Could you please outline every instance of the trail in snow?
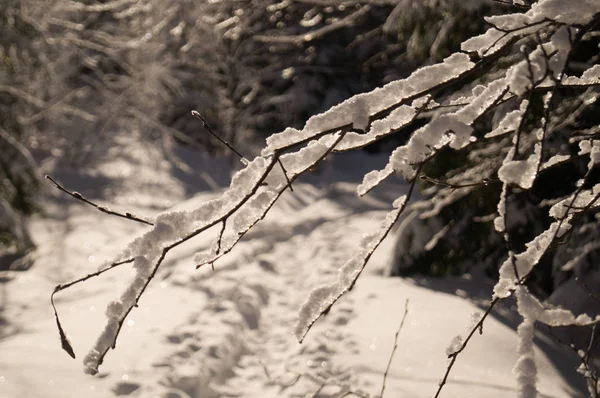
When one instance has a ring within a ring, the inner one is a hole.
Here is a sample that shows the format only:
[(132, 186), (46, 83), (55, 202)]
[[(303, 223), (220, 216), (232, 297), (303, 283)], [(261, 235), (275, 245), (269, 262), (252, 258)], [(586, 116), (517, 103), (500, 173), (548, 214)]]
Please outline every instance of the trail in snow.
[[(106, 216), (67, 200), (47, 207), (50, 218), (36, 220), (33, 233), (39, 245), (38, 262), (26, 273), (5, 275), (5, 314), (14, 333), (0, 340), (0, 397), (107, 397), (112, 396), (188, 398), (237, 397), (336, 397), (351, 389), (377, 395), (406, 298), (410, 299), (410, 315), (402, 332), (386, 390), (386, 397), (431, 397), (446, 366), (445, 348), (455, 335), (464, 332), (477, 306), (458, 296), (435, 291), (398, 278), (386, 279), (380, 276), (394, 240), (388, 238), (369, 264), (355, 289), (334, 305), (330, 313), (316, 324), (301, 346), (292, 334), (298, 309), (312, 288), (336, 278), (337, 270), (352, 254), (363, 233), (373, 229), (403, 188), (390, 184), (377, 193), (359, 200), (355, 193), (356, 181), (360, 181), (361, 173), (350, 173), (360, 167), (367, 169), (372, 161), (366, 154), (358, 157), (342, 157), (336, 164), (327, 166), (313, 180), (355, 180), (328, 185), (299, 182), (294, 185), (294, 193), (286, 193), (273, 211), (250, 232), (232, 252), (216, 262), (214, 273), (208, 265), (196, 271), (192, 259), (197, 250), (208, 247), (218, 231), (203, 235), (170, 253), (139, 305), (128, 317), (115, 351), (110, 351), (99, 375), (93, 378), (82, 373), (80, 359), (89, 348), (103, 323), (104, 305), (119, 295), (132, 271), (125, 266), (57, 295), (57, 303), (64, 326), (79, 357), (75, 362), (62, 352), (48, 296), (55, 285), (92, 271), (103, 259), (113, 257), (133, 235), (140, 233), (144, 227)], [(483, 333), (461, 357), (447, 388), (447, 396), (476, 397), (503, 397), (514, 394), (516, 384), (511, 371), (516, 355), (516, 336), (513, 330), (495, 319), (488, 320)], [(147, 167), (141, 175), (153, 182), (149, 191), (139, 179), (130, 191), (121, 187), (111, 198), (117, 206), (146, 217), (187, 195), (166, 169)], [(559, 398), (578, 395), (551, 364), (559, 359), (573, 369), (577, 363), (559, 356), (563, 353), (537, 350), (542, 396)], [(191, 208), (215, 194), (204, 193), (185, 201), (180, 208)], [(434, 282), (451, 292), (459, 292), (451, 280)], [(343, 174), (334, 165), (345, 165)]]

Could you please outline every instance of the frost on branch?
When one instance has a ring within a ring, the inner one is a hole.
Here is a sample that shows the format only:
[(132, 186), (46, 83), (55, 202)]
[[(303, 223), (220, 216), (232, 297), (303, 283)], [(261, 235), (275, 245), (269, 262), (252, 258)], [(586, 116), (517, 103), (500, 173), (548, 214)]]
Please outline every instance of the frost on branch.
[(472, 135), (473, 129), (472, 124), (501, 99), (506, 92), (506, 85), (503, 79), (499, 79), (485, 86), (478, 86), (473, 89), (474, 94), (469, 103), (456, 112), (442, 115), (432, 120), (425, 126), (415, 131), (406, 145), (398, 148), (391, 154), (389, 164), (393, 169), (407, 180), (411, 180), (414, 176), (418, 166), (446, 146), (456, 149), (461, 149), (476, 140)]
[(387, 214), (387, 215), (376, 232), (365, 235), (359, 245), (359, 249), (350, 260), (349, 260), (339, 269), (337, 278), (334, 282), (317, 287), (310, 293), (308, 298), (299, 310), (299, 317), (295, 329), (295, 334), (298, 340), (302, 342), (307, 332), (323, 313), (327, 312), (336, 301), (344, 294), (351, 289), (362, 272), (371, 255), (387, 235), (389, 231), (406, 205), (407, 196), (403, 195), (394, 202), (395, 209)]
[[(600, 144), (594, 130), (568, 123), (553, 113), (578, 90), (593, 92), (592, 85), (599, 84), (600, 68), (577, 61), (584, 69), (580, 77), (564, 77), (569, 54), (577, 45), (583, 26), (600, 7), (597, 2), (583, 1), (581, 7), (565, 7), (565, 0), (541, 0), (524, 14), (488, 18), (491, 28), (484, 34), (463, 43), (464, 53), (454, 54), (438, 64), (421, 68), (407, 78), (349, 99), (321, 114), (311, 117), (302, 129), (288, 129), (269, 138), (259, 157), (234, 176), (231, 186), (222, 196), (188, 212), (169, 212), (159, 215), (153, 228), (130, 244), (115, 261), (132, 261), (136, 275), (125, 292), (106, 309), (107, 325), (85, 360), (86, 372), (95, 373), (108, 350), (113, 347), (124, 319), (137, 303), (168, 251), (183, 242), (213, 227), (222, 227), (211, 248), (196, 255), (198, 265), (211, 263), (231, 251), (244, 235), (263, 218), (295, 179), (316, 165), (329, 153), (355, 150), (397, 133), (403, 144), (392, 152), (384, 169), (368, 172), (356, 191), (363, 196), (394, 172), (412, 182), (421, 171), (432, 171), (431, 176), (423, 175), (424, 195), (430, 195), (412, 209), (422, 218), (438, 216), (451, 205), (461, 206), (472, 199), (482, 199), (478, 187), (490, 185), (486, 193), (497, 195), (500, 181), (502, 186), (495, 219), (494, 203), (485, 207), (485, 213), (469, 208), (435, 235), (424, 247), (434, 252), (465, 230), (470, 219), (491, 230), (493, 225), (509, 241), (508, 220), (514, 220), (506, 211), (508, 198), (522, 193), (512, 186), (531, 190), (538, 175), (561, 162), (578, 162), (568, 144), (580, 142), (580, 156), (589, 156), (588, 172), (600, 162)], [(568, 232), (576, 229), (577, 213), (596, 207), (600, 189), (583, 178), (575, 191), (539, 205), (543, 209), (554, 203), (548, 214), (555, 219), (542, 220), (544, 232), (528, 240), (525, 250), (510, 256), (500, 267), (500, 278), (494, 289), (494, 303), (516, 291), (524, 320), (519, 329), (519, 361), (516, 366), (522, 398), (534, 396), (536, 371), (531, 338), (535, 322), (584, 325), (592, 320), (545, 307), (524, 291), (523, 284), (543, 255)], [(384, 238), (405, 207), (407, 198), (403, 197), (394, 203), (395, 209), (389, 213), (376, 232), (365, 236), (357, 252), (340, 268), (336, 280), (313, 290), (301, 309), (294, 333), (301, 342), (314, 323), (346, 292), (355, 284), (371, 255)], [(484, 258), (495, 264), (502, 262), (503, 248), (494, 247), (496, 257)], [(584, 255), (596, 247), (590, 243), (578, 251)], [(461, 342), (455, 341), (449, 352), (456, 352)], [(490, 242), (501, 241), (493, 233)], [(453, 157), (451, 162), (443, 162), (448, 154)], [(568, 24), (577, 19), (577, 26)], [(465, 338), (465, 347), (472, 334)], [(455, 160), (463, 163), (450, 165)]]
[[(551, 76), (559, 76), (564, 68), (567, 57), (571, 48), (569, 36), (571, 31), (566, 27), (561, 27), (552, 36), (550, 42), (539, 44), (534, 51), (527, 55), (527, 58), (512, 66), (507, 72), (506, 76), (511, 92), (521, 97), (536, 85), (547, 85), (552, 83)], [(553, 54), (552, 56), (548, 57), (549, 54)]]

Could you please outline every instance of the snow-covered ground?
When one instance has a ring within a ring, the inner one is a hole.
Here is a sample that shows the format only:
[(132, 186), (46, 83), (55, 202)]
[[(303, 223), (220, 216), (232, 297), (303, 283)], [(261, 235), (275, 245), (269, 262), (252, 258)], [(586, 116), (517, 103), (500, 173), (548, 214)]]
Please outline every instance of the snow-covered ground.
[[(98, 265), (116, 255), (145, 226), (103, 214), (56, 191), (45, 202), (46, 217), (33, 219), (32, 229), (38, 248), (36, 261), (30, 271), (0, 274), (0, 307), (7, 324), (0, 326), (0, 397), (107, 397), (124, 394), (134, 397), (338, 397), (350, 391), (363, 396), (378, 396), (406, 299), (409, 310), (386, 384), (384, 397), (433, 397), (448, 363), (445, 352), (454, 336), (468, 332), (474, 313), (483, 311), (493, 283), (478, 275), (449, 279), (406, 279), (382, 277), (395, 239), (389, 236), (370, 261), (354, 290), (341, 299), (299, 345), (293, 334), (298, 309), (313, 288), (336, 277), (337, 269), (351, 255), (363, 233), (373, 230), (405, 187), (390, 184), (362, 199), (355, 195), (356, 184), (374, 160), (363, 153), (343, 156), (317, 170), (316, 175), (294, 184), (294, 192), (286, 192), (272, 212), (251, 231), (233, 251), (215, 263), (214, 273), (208, 265), (196, 271), (193, 253), (209, 246), (219, 230), (212, 230), (171, 251), (135, 310), (128, 317), (114, 351), (110, 350), (97, 376), (84, 375), (81, 361), (105, 324), (104, 309), (108, 302), (119, 297), (132, 273), (127, 264), (55, 295), (60, 318), (78, 357), (74, 361), (62, 350), (49, 297), (55, 286), (97, 270)], [(126, 160), (110, 161), (93, 175), (64, 174), (57, 176), (66, 186), (94, 199), (102, 191), (101, 203), (148, 218), (167, 208), (189, 209), (217, 194), (203, 189), (224, 180), (225, 166), (195, 159), (192, 169), (203, 170), (198, 178), (184, 178), (168, 161), (157, 161), (139, 148)], [(518, 319), (507, 307), (500, 307), (460, 356), (441, 397), (504, 397), (516, 395), (516, 381), (511, 371), (516, 359), (517, 336), (513, 328)], [(577, 360), (552, 344), (551, 340), (540, 335), (536, 352), (541, 397), (583, 397), (584, 386), (575, 372)]]

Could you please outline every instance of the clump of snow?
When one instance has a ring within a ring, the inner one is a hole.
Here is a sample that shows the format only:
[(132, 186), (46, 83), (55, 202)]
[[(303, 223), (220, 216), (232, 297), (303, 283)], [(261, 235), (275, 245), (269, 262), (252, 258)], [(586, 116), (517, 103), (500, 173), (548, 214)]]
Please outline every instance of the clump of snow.
[(514, 148), (511, 149), (508, 154), (505, 161), (498, 171), (498, 176), (501, 181), (506, 184), (512, 184), (517, 185), (524, 189), (529, 189), (533, 186), (537, 173), (538, 165), (541, 159), (541, 143), (536, 143), (533, 153), (525, 160), (511, 160), (514, 155)]
[(508, 112), (500, 122), (496, 128), (489, 133), (485, 134), (485, 138), (491, 138), (499, 136), (516, 130), (520, 123), (524, 113), (528, 106), (529, 102), (528, 100), (522, 100), (519, 109)]
[(470, 102), (455, 113), (445, 114), (433, 119), (426, 125), (415, 131), (406, 145), (395, 150), (390, 157), (389, 165), (407, 180), (412, 179), (419, 164), (425, 161), (440, 149), (446, 146), (456, 149), (460, 149), (475, 141), (475, 137), (472, 136), (473, 129), (472, 124), (480, 117), (503, 96), (506, 90), (506, 84), (502, 78), (485, 86), (479, 85), (472, 89), (473, 97)]
[(583, 140), (579, 142), (579, 150), (578, 154), (581, 155), (587, 154), (591, 152), (592, 145), (591, 144), (591, 140)]
[[(208, 202), (191, 211), (184, 211), (166, 212), (159, 215), (152, 229), (131, 242), (114, 261), (115, 262), (134, 257), (133, 268), (136, 273), (122, 294), (119, 301), (120, 305), (111, 302), (106, 313), (107, 317), (107, 323), (88, 355), (84, 358), (85, 369), (87, 373), (95, 374), (105, 353), (114, 345), (122, 323), (129, 312), (137, 305), (137, 301), (150, 281), (167, 247), (177, 241), (184, 239), (196, 230), (207, 228), (219, 218), (239, 207), (244, 199), (250, 196), (255, 188), (264, 177), (269, 167), (273, 166), (273, 161), (258, 157), (233, 177), (230, 187), (221, 198)], [(113, 262), (108, 262), (101, 266), (101, 270), (109, 267)]]
[(382, 170), (374, 170), (366, 174), (361, 184), (359, 184), (357, 188), (357, 192), (359, 196), (363, 196), (384, 180), (386, 178), (393, 174), (393, 171), (392, 167), (388, 165)]
[(500, 50), (510, 37), (503, 32), (494, 28), (490, 28), (483, 34), (476, 36), (465, 41), (461, 45), (461, 50), (467, 52), (477, 52), (480, 57), (481, 57), (487, 54), (492, 54), (497, 51)]
[(503, 184), (502, 193), (501, 191), (500, 199), (497, 206), (498, 216), (494, 220), (494, 226), (496, 231), (500, 233), (505, 232), (505, 227), (506, 221), (505, 223), (506, 209), (506, 202), (508, 186), (507, 184)]
[(281, 161), (284, 165), (289, 176), (297, 175), (303, 172), (308, 168), (315, 164), (340, 138), (339, 134), (332, 134), (323, 137), (318, 140), (309, 142), (306, 146), (296, 152), (281, 156)]
[(531, 8), (525, 14), (511, 14), (488, 17), (485, 20), (503, 30), (509, 30), (518, 29), (533, 24), (537, 24), (544, 21), (549, 20), (568, 25), (582, 25), (589, 24), (596, 13), (600, 12), (600, 4), (595, 0), (582, 0), (577, 2), (577, 7), (573, 7), (572, 3), (562, 0), (541, 0), (532, 4)]
[[(568, 27), (561, 27), (552, 36), (549, 42), (538, 45), (534, 51), (526, 55), (527, 58), (510, 67), (506, 73), (506, 77), (509, 83), (511, 92), (518, 96), (522, 96), (530, 90), (535, 85), (542, 84), (546, 81), (551, 82), (550, 76), (546, 76), (547, 72), (551, 72), (556, 77), (560, 77), (569, 52), (571, 47), (569, 39), (570, 32)], [(548, 59), (547, 54), (551, 54)], [(550, 71), (547, 71), (549, 66)]]
[(600, 140), (593, 140), (592, 144), (592, 148), (590, 150), (590, 161), (588, 165), (588, 169), (590, 169), (599, 163), (600, 163)]
[(550, 209), (549, 214), (556, 219), (562, 218), (572, 209), (579, 211), (582, 209), (586, 208), (594, 203), (598, 203), (598, 197), (600, 194), (600, 184), (596, 184), (592, 189), (587, 189), (581, 190), (573, 200), (575, 193), (553, 205)]
[(449, 357), (454, 354), (459, 350), (463, 343), (463, 341), (462, 336), (458, 335), (456, 335), (451, 341), (449, 345), (446, 349), (445, 352), (448, 357)]
[(519, 398), (537, 398), (537, 367), (534, 356), (533, 344), (533, 340), (535, 332), (535, 320), (526, 317), (518, 327), (517, 332), (519, 339), (517, 350), (518, 358), (513, 370), (517, 377), (518, 395)]
[(575, 317), (570, 311), (559, 308), (548, 308), (530, 293), (526, 286), (520, 285), (515, 288), (515, 295), (517, 299), (517, 306), (519, 314), (523, 317), (523, 321), (519, 326), (517, 330), (519, 341), (517, 350), (518, 358), (513, 371), (517, 376), (518, 390), (520, 398), (535, 398), (537, 395), (536, 382), (537, 384), (537, 368), (534, 356), (534, 346), (535, 322), (540, 322), (550, 326), (587, 325), (600, 320), (600, 315), (594, 320), (584, 314)]
[(571, 159), (571, 155), (566, 155), (556, 154), (558, 155), (553, 155), (552, 157), (542, 164), (540, 170), (543, 170)]
[(543, 0), (533, 4), (531, 8), (527, 13), (530, 23), (541, 21), (545, 19), (549, 19), (561, 23), (571, 25), (585, 25), (589, 23), (596, 14), (600, 12), (600, 3), (596, 0), (581, 0), (577, 2), (577, 7), (573, 7), (573, 4), (567, 1), (559, 0)]

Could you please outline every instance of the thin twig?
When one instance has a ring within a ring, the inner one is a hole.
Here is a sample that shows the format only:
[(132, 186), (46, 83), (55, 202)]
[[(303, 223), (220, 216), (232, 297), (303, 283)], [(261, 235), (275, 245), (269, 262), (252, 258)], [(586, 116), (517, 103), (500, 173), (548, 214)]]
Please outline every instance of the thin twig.
[(191, 110), (191, 114), (200, 120), (207, 131), (216, 138), (229, 149), (233, 152), (243, 161), (246, 159), (243, 155), (239, 152), (230, 144), (213, 131), (211, 127), (210, 126), (199, 112), (195, 110)]
[(600, 301), (600, 296), (593, 292), (585, 282), (578, 277), (576, 277), (575, 280), (588, 294), (589, 297), (597, 301)]
[(438, 398), (444, 385), (446, 384), (448, 377), (455, 363), (458, 356), (466, 347), (468, 343), (475, 333), (475, 332), (479, 330), (481, 335), (484, 321), (498, 302), (500, 301), (500, 297), (495, 297), (490, 303), (486, 311), (478, 322), (474, 326), (462, 344), (459, 349), (449, 355), (451, 359), (450, 363), (449, 363), (443, 378), (439, 385), (438, 389), (434, 397), (434, 398)]
[(223, 220), (221, 229), (216, 243), (217, 247), (216, 246), (215, 254), (219, 254), (221, 249), (221, 244), (223, 236), (223, 234), (226, 228), (226, 220)]
[(479, 182), (470, 183), (462, 184), (453, 184), (445, 181), (434, 179), (425, 175), (421, 175), (419, 178), (432, 184), (446, 187), (454, 189), (457, 189), (471, 187), (484, 185), (485, 186), (496, 183), (501, 181), (497, 179), (492, 179), (486, 178)]
[(593, 324), (589, 344), (582, 357), (578, 348), (572, 342), (570, 343), (564, 341), (554, 334), (552, 327), (550, 325), (546, 325), (548, 334), (552, 337), (555, 342), (564, 346), (568, 349), (574, 352), (576, 356), (581, 360), (581, 364), (588, 374), (583, 376), (587, 380), (590, 391), (590, 398), (598, 398), (598, 388), (600, 380), (594, 369), (590, 368), (589, 362), (591, 358), (591, 354), (594, 347), (600, 338), (600, 334), (595, 337), (595, 330), (597, 324)]
[(394, 355), (398, 345), (398, 337), (401, 330), (405, 322), (408, 312), (408, 307), (409, 301), (408, 298), (405, 302), (405, 307), (403, 316), (400, 324), (396, 332), (394, 339), (394, 345), (390, 355), (386, 369), (384, 373), (381, 391), (379, 397), (382, 398), (384, 393), (387, 378), (392, 362)]
[(78, 279), (64, 284), (60, 284), (56, 286), (51, 296), (51, 303), (54, 311), (55, 317), (61, 340), (61, 344), (63, 349), (74, 359), (76, 358), (74, 351), (64, 331), (60, 322), (56, 307), (54, 301), (54, 295), (59, 292), (76, 284), (87, 280), (100, 275), (118, 266), (126, 263), (130, 263), (134, 261), (134, 259), (129, 259), (112, 264), (108, 267), (98, 271), (94, 273), (89, 274), (84, 277)]
[(293, 189), (291, 181), (283, 164), (281, 161), (281, 159), (278, 159), (278, 162), (282, 170), (287, 182), (287, 184), (291, 192), (292, 191), (293, 193)]
[[(228, 142), (215, 133), (210, 126), (199, 112), (193, 109), (191, 112), (193, 116), (194, 116), (200, 120), (207, 131), (237, 155), (244, 164), (248, 160)], [(293, 191), (292, 185), (285, 169), (280, 159), (276, 159), (281, 168), (288, 183), (289, 189)]]
[(70, 191), (65, 188), (50, 176), (46, 174), (45, 178), (49, 180), (53, 183), (56, 188), (66, 193), (72, 197), (89, 205), (106, 214), (117, 216), (123, 218), (141, 223), (152, 226), (154, 225), (152, 222), (136, 216), (131, 213), (127, 212), (124, 214), (117, 212), (113, 211), (106, 207), (98, 205), (84, 197), (77, 191)]
[[(226, 228), (226, 219), (224, 219), (222, 223), (222, 226), (217, 239), (216, 241), (216, 245), (215, 254), (216, 255), (218, 256), (220, 253), (223, 235)], [(213, 273), (215, 270), (214, 264), (215, 262), (217, 257), (213, 260), (214, 261), (210, 261), (210, 263)]]

